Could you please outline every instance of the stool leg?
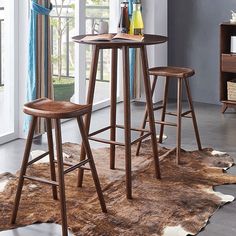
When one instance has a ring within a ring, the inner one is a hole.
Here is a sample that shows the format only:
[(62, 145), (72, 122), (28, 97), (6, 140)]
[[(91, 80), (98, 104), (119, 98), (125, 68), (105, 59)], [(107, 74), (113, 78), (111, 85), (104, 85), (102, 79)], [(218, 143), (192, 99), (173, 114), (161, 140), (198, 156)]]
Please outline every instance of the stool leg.
[[(54, 155), (53, 143), (52, 130), (51, 119), (46, 118), (47, 130), (47, 136), (49, 152), (50, 171), (51, 175), (51, 180), (56, 181), (56, 174), (55, 170)], [(56, 186), (52, 186), (53, 199), (56, 200), (58, 199), (57, 194), (57, 188)]]
[(178, 82), (177, 97), (177, 133), (176, 138), (177, 143), (176, 152), (177, 164), (181, 163), (180, 162), (181, 143), (181, 122), (182, 106), (182, 79), (180, 78), (178, 78)]
[(149, 125), (151, 133), (151, 137), (153, 154), (155, 169), (156, 178), (161, 178), (160, 168), (159, 161), (158, 148), (156, 134), (155, 123), (154, 116), (152, 99), (151, 94), (151, 90), (148, 71), (149, 66), (148, 65), (148, 60), (146, 46), (142, 46), (141, 49), (141, 58), (142, 62), (143, 78), (144, 86), (145, 90), (147, 107), (149, 120)]
[(86, 133), (82, 118), (81, 117), (77, 117), (77, 120), (81, 135), (83, 143), (87, 156), (87, 157), (89, 160), (90, 167), (91, 169), (92, 175), (96, 189), (100, 203), (102, 211), (106, 213), (107, 211), (106, 206), (101, 188), (98, 176), (95, 165), (93, 157), (89, 143), (87, 134)]
[(26, 143), (23, 159), (20, 173), (19, 178), (16, 194), (15, 199), (13, 210), (11, 218), (11, 223), (14, 224), (16, 220), (18, 208), (19, 206), (21, 195), (24, 182), (24, 176), (26, 172), (28, 161), (32, 144), (33, 137), (37, 121), (37, 117), (33, 117), (31, 122), (27, 138)]
[[(115, 141), (116, 139), (116, 109), (117, 91), (117, 48), (113, 48), (112, 51), (112, 59), (111, 76), (112, 74), (111, 83), (111, 100), (110, 119), (110, 123), (111, 127), (110, 134), (110, 140)], [(110, 169), (114, 169), (115, 167), (115, 149), (116, 145), (114, 144), (110, 144)]]
[(193, 104), (190, 90), (189, 82), (187, 78), (184, 79), (188, 98), (189, 105), (192, 112), (191, 111), (192, 115), (192, 120), (194, 128), (196, 138), (199, 151), (200, 150), (202, 150), (202, 148), (199, 134), (196, 118)]
[(224, 113), (225, 113), (226, 109), (227, 111), (228, 106), (225, 102), (222, 106), (221, 112)]
[(63, 163), (62, 146), (61, 127), (60, 123), (60, 119), (55, 119), (55, 127), (56, 145), (57, 156), (58, 170), (58, 175), (59, 187), (60, 205), (61, 210), (62, 228), (62, 234), (63, 236), (67, 236), (68, 234), (67, 224), (66, 207), (65, 185), (64, 178), (64, 168)]
[[(164, 92), (163, 106), (161, 118), (161, 121), (164, 122), (165, 120), (166, 109), (168, 97), (168, 93), (169, 79), (167, 76), (166, 78)], [(161, 124), (160, 127), (159, 142), (160, 143), (164, 142), (163, 141), (164, 125), (165, 124)]]
[[(86, 103), (89, 104), (93, 104), (94, 93), (95, 87), (97, 70), (99, 55), (99, 50), (100, 50), (99, 46), (93, 46), (92, 60), (90, 73), (88, 90), (87, 95), (87, 99)], [(83, 169), (79, 169), (78, 172), (78, 179), (77, 186), (82, 188), (84, 170)], [(91, 120), (91, 117), (92, 109), (91, 112), (85, 116), (85, 124), (86, 132), (89, 133), (89, 129)], [(81, 161), (85, 159), (86, 157), (85, 151), (83, 145), (81, 147), (80, 159)]]
[[(143, 120), (142, 127), (140, 128), (145, 129), (147, 121), (148, 114), (147, 109), (147, 108), (146, 106)], [(157, 78), (159, 77), (155, 76), (154, 77), (151, 89), (151, 94), (152, 98), (154, 93), (157, 80)], [(141, 139), (138, 143), (137, 147), (136, 154), (138, 157), (140, 150), (142, 141)], [(141, 137), (144, 133), (145, 132), (141, 131), (140, 136)]]

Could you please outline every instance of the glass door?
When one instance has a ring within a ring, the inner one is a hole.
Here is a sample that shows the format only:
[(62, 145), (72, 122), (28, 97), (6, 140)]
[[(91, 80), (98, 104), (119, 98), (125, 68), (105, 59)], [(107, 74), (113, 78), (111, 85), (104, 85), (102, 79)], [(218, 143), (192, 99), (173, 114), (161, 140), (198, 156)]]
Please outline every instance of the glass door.
[(17, 103), (18, 95), (16, 87), (17, 75), (16, 71), (17, 65), (17, 28), (15, 23), (17, 19), (17, 3), (13, 0), (2, 0), (0, 3), (0, 144), (11, 140), (17, 137), (17, 133), (18, 123), (16, 117), (18, 115), (17, 110)]

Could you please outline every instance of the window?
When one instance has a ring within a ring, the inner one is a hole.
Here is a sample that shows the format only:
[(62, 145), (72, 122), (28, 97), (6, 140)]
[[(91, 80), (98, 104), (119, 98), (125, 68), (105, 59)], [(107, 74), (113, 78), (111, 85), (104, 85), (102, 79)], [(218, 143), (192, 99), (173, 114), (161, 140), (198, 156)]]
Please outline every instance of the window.
[[(50, 15), (51, 17), (51, 39), (52, 61), (52, 66), (54, 89), (54, 96), (56, 100), (74, 100), (73, 96), (75, 91), (74, 89), (75, 83), (75, 64), (74, 43), (71, 39), (74, 34), (75, 36), (75, 14), (76, 4), (80, 4), (84, 1), (84, 8), (79, 8), (79, 13), (85, 17), (77, 24), (84, 24), (85, 33), (90, 34), (95, 33), (94, 28), (94, 24), (98, 23), (100, 20), (109, 21), (109, 0), (84, 0), (79, 3), (75, 0), (52, 0), (53, 6), (53, 10)], [(97, 77), (97, 84), (95, 94), (94, 103), (102, 102), (109, 98), (110, 63), (110, 50), (102, 50), (100, 56)], [(84, 52), (86, 59), (85, 77), (86, 83), (81, 83), (77, 91), (80, 93), (81, 91), (85, 91), (88, 84), (88, 80), (90, 71), (90, 66), (92, 51), (90, 46), (87, 46), (85, 52)], [(79, 76), (83, 77), (82, 73), (79, 72)]]
[(51, 29), (51, 34), (52, 68), (53, 80), (54, 92), (54, 96), (55, 100), (70, 100), (74, 93), (74, 44), (71, 39), (74, 33), (74, 7), (75, 1), (69, 0), (63, 0), (59, 1), (57, 0), (53, 0), (53, 9), (50, 15)]

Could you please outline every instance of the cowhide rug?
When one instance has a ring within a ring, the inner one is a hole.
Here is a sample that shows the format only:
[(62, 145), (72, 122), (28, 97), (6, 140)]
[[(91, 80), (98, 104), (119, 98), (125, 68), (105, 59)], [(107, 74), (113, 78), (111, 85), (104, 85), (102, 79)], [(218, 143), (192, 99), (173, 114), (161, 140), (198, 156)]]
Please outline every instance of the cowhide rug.
[[(76, 235), (108, 235), (112, 236), (119, 235), (158, 235), (173, 236), (190, 234), (195, 235), (206, 225), (209, 218), (222, 204), (231, 201), (235, 198), (214, 191), (213, 186), (236, 183), (236, 176), (229, 175), (223, 171), (233, 165), (233, 159), (226, 154), (215, 152), (208, 147), (202, 151), (182, 152), (180, 166), (175, 165), (175, 153), (171, 153), (161, 161), (162, 180), (154, 179), (154, 172), (150, 141), (146, 141), (143, 145), (139, 157), (134, 156), (136, 146), (133, 147), (132, 168), (133, 199), (127, 201), (125, 191), (124, 150), (121, 146), (116, 149), (116, 170), (109, 170), (109, 148), (93, 150), (96, 164), (108, 209), (108, 214), (102, 213), (97, 198), (90, 171), (85, 171), (83, 188), (76, 188), (77, 171), (70, 173), (66, 177), (67, 213), (69, 229)], [(53, 200), (51, 194), (51, 187), (34, 182), (26, 181), (21, 200), (16, 225), (9, 224), (17, 182), (16, 176), (9, 174), (0, 176), (0, 231), (40, 222), (50, 222), (61, 223), (59, 203)], [(78, 158), (80, 146), (76, 144), (68, 143), (63, 145), (67, 161), (75, 162)], [(34, 175), (48, 177), (48, 163), (40, 163), (32, 166), (29, 171)], [(160, 148), (159, 153), (163, 154), (168, 149)]]

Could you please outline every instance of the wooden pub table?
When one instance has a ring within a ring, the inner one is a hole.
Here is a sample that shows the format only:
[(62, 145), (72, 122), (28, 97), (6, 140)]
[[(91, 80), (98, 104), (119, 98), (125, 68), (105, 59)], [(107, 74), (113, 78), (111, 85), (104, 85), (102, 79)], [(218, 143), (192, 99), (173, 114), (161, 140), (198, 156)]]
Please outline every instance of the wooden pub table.
[[(126, 183), (126, 195), (128, 199), (132, 199), (132, 183), (131, 160), (131, 145), (149, 136), (151, 136), (153, 154), (155, 169), (155, 174), (156, 178), (161, 178), (159, 163), (157, 140), (156, 136), (151, 90), (148, 68), (148, 60), (146, 46), (149, 45), (161, 44), (167, 41), (167, 37), (156, 35), (144, 34), (144, 41), (138, 42), (125, 40), (103, 41), (81, 41), (86, 35), (73, 36), (73, 40), (77, 43), (87, 44), (93, 46), (93, 52), (87, 97), (87, 104), (93, 104), (95, 86), (96, 82), (96, 77), (99, 55), (100, 50), (105, 49), (112, 49), (111, 68), (111, 100), (110, 121), (110, 125), (95, 132), (89, 134), (89, 139), (92, 140), (110, 144), (110, 168), (115, 169), (115, 146), (120, 145), (125, 147), (125, 161)], [(150, 130), (146, 130), (131, 128), (130, 105), (130, 90), (129, 67), (129, 48), (140, 48), (143, 72), (143, 76), (148, 114), (149, 118)], [(122, 49), (123, 67), (123, 77), (124, 109), (124, 126), (118, 125), (116, 123), (116, 109), (117, 87), (117, 63), (118, 49)], [(116, 128), (120, 128), (124, 129), (124, 143), (118, 142), (116, 140)], [(110, 140), (107, 140), (95, 137), (96, 134), (106, 131), (106, 130), (110, 130)], [(144, 135), (133, 141), (131, 141), (131, 130), (136, 131), (144, 131)], [(85, 116), (85, 126), (88, 133), (89, 132), (91, 117), (91, 112)], [(80, 168), (78, 178), (78, 186), (82, 187), (83, 177), (83, 169)], [(80, 160), (84, 160), (86, 153), (82, 145)]]

